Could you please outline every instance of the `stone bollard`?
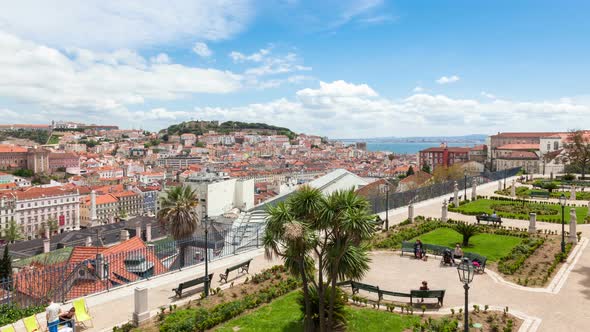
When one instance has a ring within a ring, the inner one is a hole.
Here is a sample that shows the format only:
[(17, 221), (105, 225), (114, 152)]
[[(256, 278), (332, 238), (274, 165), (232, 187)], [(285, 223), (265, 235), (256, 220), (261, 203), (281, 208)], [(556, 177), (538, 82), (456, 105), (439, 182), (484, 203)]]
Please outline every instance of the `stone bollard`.
[(474, 177), (474, 179), (472, 179), (472, 185), (471, 200), (474, 201), (477, 199), (477, 182)]
[(502, 189), (502, 181), (500, 181), (502, 180), (498, 181), (498, 191), (501, 191)]
[(577, 219), (575, 207), (570, 209), (570, 224), (568, 242), (571, 243), (576, 244), (577, 242), (576, 225), (577, 227)]
[(455, 207), (459, 207), (459, 203), (458, 194), (459, 190), (458, 189), (458, 184), (456, 180), (454, 183), (454, 198), (453, 203)]
[(92, 238), (89, 236), (88, 236), (85, 241), (85, 246), (87, 247), (91, 247), (92, 245)]
[(134, 305), (133, 320), (136, 326), (140, 326), (148, 321), (150, 317), (150, 313), (148, 307), (148, 289), (144, 287), (137, 287), (134, 291)]
[(446, 199), (444, 199), (443, 202), (441, 210), (441, 218), (442, 222), (446, 222), (448, 219), (448, 215), (447, 217), (448, 211), (448, 205)]
[(414, 222), (414, 208), (413, 204), (410, 204), (408, 207), (408, 219), (411, 221), (409, 222)]
[(572, 185), (571, 188), (570, 196), (570, 200), (576, 200), (576, 189), (575, 185)]
[(511, 197), (516, 197), (516, 189), (515, 180), (512, 180), (511, 191)]
[(533, 234), (536, 233), (536, 213), (530, 213), (529, 215), (530, 217), (529, 228), (528, 230), (529, 234)]

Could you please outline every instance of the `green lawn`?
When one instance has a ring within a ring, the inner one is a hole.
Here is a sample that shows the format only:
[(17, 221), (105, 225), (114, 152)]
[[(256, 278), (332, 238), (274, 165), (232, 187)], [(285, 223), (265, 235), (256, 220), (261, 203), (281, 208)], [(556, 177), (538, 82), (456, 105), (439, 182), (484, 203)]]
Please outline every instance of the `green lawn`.
[[(219, 331), (232, 332), (237, 330), (247, 332), (269, 332), (274, 331), (289, 332), (302, 331), (303, 329), (300, 310), (296, 302), (297, 292), (293, 292), (278, 299), (269, 304), (258, 309), (249, 314), (244, 315), (234, 319), (218, 327), (215, 331)], [(419, 321), (419, 317), (402, 315), (370, 309), (363, 309), (348, 307), (347, 311), (349, 315), (348, 326), (347, 331), (353, 332), (374, 331), (383, 331), (398, 332), (411, 327), (415, 321)]]
[[(547, 204), (531, 203), (527, 201), (524, 206), (526, 213), (510, 212), (495, 210), (497, 214), (502, 217), (508, 218), (528, 220), (529, 218), (528, 212), (536, 212), (535, 210), (542, 209), (549, 209), (554, 211), (554, 214), (542, 214), (537, 211), (537, 219), (538, 221), (561, 222), (561, 206), (556, 204)], [(521, 208), (523, 203), (519, 201), (507, 201), (484, 199), (479, 199), (462, 205), (458, 208), (458, 212), (461, 213), (472, 215), (484, 213), (490, 214), (494, 212), (491, 206), (494, 205), (510, 206), (511, 204), (515, 208)], [(577, 223), (583, 223), (588, 211), (588, 207), (576, 207)], [(569, 211), (570, 207), (565, 206), (565, 221), (569, 223)], [(455, 210), (454, 208), (449, 210)]]
[[(470, 238), (469, 242), (470, 246), (467, 248), (463, 248), (464, 251), (469, 252), (473, 252), (487, 257), (488, 260), (493, 261), (497, 261), (502, 257), (506, 256), (510, 251), (522, 241), (522, 239), (517, 237), (489, 234), (479, 234)], [(455, 244), (462, 242), (462, 236), (454, 230), (449, 228), (438, 228), (438, 229), (422, 235), (416, 238), (427, 244), (433, 244), (451, 247), (454, 248)]]

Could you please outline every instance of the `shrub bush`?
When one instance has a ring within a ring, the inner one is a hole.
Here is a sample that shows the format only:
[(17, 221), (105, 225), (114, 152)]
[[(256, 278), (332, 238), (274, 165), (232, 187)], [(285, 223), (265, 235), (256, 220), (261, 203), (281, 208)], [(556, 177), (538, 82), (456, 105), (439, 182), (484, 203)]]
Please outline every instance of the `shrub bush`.
[[(334, 303), (332, 330), (338, 331), (343, 330), (346, 326), (347, 318), (345, 308), (348, 301), (345, 293), (340, 288), (336, 287), (336, 295)], [(320, 301), (318, 292), (316, 288), (312, 286), (309, 288), (310, 300), (311, 298), (312, 315), (315, 329), (319, 331), (320, 322), (319, 307)], [(305, 302), (302, 290), (297, 299), (302, 315), (305, 315)], [(324, 293), (324, 304), (326, 308), (328, 307), (332, 287), (326, 286)], [(327, 309), (326, 311), (326, 318), (327, 320)]]
[(44, 306), (32, 306), (24, 308), (21, 308), (15, 305), (11, 304), (2, 304), (0, 307), (0, 326), (2, 326), (13, 323), (24, 317), (30, 316), (44, 311), (45, 310)]
[(498, 270), (502, 273), (509, 275), (514, 274), (524, 263), (527, 258), (531, 255), (544, 243), (544, 239), (540, 238), (530, 239), (532, 238), (527, 238), (518, 245), (514, 247), (508, 255), (500, 259), (500, 261), (498, 264)]

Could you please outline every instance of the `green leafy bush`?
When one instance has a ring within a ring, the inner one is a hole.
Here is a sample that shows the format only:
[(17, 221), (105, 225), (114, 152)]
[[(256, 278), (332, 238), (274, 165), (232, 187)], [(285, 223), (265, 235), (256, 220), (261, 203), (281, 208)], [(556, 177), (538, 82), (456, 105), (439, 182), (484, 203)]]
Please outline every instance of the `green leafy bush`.
[[(336, 287), (336, 294), (334, 304), (332, 330), (338, 331), (342, 330), (346, 327), (347, 317), (345, 308), (348, 301), (346, 295), (340, 288)], [(319, 307), (320, 301), (318, 292), (316, 288), (312, 286), (309, 288), (310, 300), (311, 298), (312, 315), (315, 329), (319, 331), (320, 322)], [(302, 315), (305, 315), (305, 302), (302, 290), (297, 299)], [(324, 301), (325, 307), (328, 307), (332, 287), (325, 287), (324, 294)], [(326, 311), (326, 319), (328, 318)]]
[(4, 304), (0, 306), (0, 326), (2, 326), (13, 323), (24, 317), (27, 317), (44, 311), (46, 309), (42, 306), (34, 306), (23, 308), (17, 306), (12, 304)]

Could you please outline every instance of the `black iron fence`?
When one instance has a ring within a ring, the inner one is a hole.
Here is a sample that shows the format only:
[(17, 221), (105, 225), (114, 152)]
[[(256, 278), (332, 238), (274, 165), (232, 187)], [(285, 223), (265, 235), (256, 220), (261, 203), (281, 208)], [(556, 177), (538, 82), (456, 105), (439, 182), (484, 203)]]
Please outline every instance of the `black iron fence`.
[(167, 238), (151, 243), (145, 243), (136, 237), (118, 245), (106, 248), (98, 247), (74, 247), (68, 261), (47, 265), (35, 263), (16, 271), (10, 279), (0, 280), (0, 304), (15, 304), (21, 307), (46, 304), (51, 300), (58, 302), (64, 302), (75, 298), (109, 290), (134, 282), (155, 277), (169, 272), (204, 263), (206, 249), (210, 261), (258, 248), (261, 244), (264, 227), (262, 223), (245, 224), (237, 227), (226, 224), (211, 223), (207, 239), (203, 232), (193, 237), (177, 241)]
[[(368, 197), (373, 213), (379, 213), (385, 211), (387, 206), (391, 209), (434, 198), (453, 193), (455, 181), (453, 180), (401, 192), (390, 192), (388, 206), (386, 202), (386, 193), (382, 193)], [(484, 172), (477, 176), (468, 176), (466, 179), (462, 178), (456, 181), (462, 197), (465, 188), (471, 188), (473, 179), (478, 185), (507, 178), (517, 175), (521, 168), (514, 168), (508, 170), (492, 172)]]

